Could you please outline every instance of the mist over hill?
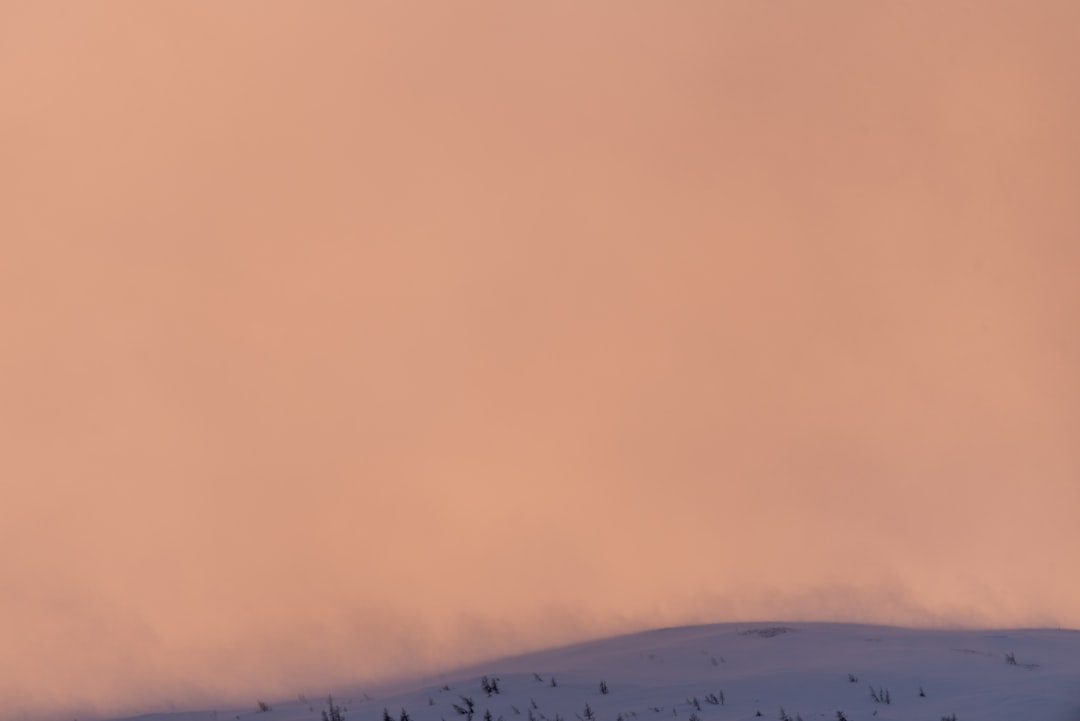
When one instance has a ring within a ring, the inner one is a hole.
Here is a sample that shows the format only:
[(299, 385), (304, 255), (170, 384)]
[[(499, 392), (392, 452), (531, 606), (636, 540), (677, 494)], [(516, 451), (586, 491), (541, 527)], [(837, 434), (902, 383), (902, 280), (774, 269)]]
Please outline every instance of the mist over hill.
[(1080, 717), (1080, 632), (1056, 629), (998, 630), (925, 630), (869, 625), (814, 623), (713, 624), (664, 629), (592, 641), (455, 669), (430, 677), (368, 687), (338, 688), (323, 694), (301, 691), (291, 699), (254, 699), (244, 706), (142, 716), (141, 721), (514, 721), (736, 721), (758, 719), (852, 721), (1077, 721)]

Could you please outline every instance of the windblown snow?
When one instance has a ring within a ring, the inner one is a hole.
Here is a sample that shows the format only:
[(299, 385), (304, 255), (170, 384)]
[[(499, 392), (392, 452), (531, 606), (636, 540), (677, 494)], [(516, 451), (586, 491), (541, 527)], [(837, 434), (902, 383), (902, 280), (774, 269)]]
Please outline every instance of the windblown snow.
[(144, 721), (325, 721), (420, 721), (738, 721), (756, 719), (855, 721), (1080, 721), (1080, 632), (1065, 630), (919, 630), (852, 624), (779, 623), (773, 624), (726, 624), (666, 629), (606, 639), (500, 660), (392, 687), (343, 689), (330, 699), (299, 694), (293, 699), (253, 699), (250, 708), (147, 715)]

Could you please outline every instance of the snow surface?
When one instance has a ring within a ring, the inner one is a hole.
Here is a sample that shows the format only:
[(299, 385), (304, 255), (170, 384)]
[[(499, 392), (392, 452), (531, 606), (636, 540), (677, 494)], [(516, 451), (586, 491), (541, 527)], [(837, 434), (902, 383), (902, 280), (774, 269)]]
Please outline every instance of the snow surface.
[[(383, 721), (385, 708), (394, 721), (401, 721), (403, 709), (411, 721), (585, 721), (587, 704), (597, 721), (733, 721), (761, 718), (820, 719), (836, 720), (840, 711), (848, 721), (937, 721), (955, 716), (958, 721), (1080, 721), (1080, 632), (1067, 630), (921, 630), (865, 625), (809, 623), (714, 624), (659, 630), (606, 639), (500, 660), (388, 688), (344, 690), (333, 698), (347, 721)], [(322, 721), (327, 698), (298, 698), (284, 701), (265, 698), (272, 710), (259, 713), (254, 699), (249, 709), (145, 715), (147, 721)], [(486, 694), (480, 686), (482, 678), (497, 679), (499, 693)], [(454, 708), (466, 708), (465, 696), (475, 703), (472, 720)]]

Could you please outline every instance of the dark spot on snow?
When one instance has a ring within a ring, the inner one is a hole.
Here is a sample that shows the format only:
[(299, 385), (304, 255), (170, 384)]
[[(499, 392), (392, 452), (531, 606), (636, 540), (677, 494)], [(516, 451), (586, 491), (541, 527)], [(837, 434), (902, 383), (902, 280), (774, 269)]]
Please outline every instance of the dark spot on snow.
[(757, 636), (761, 638), (772, 638), (787, 633), (798, 630), (794, 628), (779, 626), (773, 627), (766, 627), (751, 629), (742, 632), (742, 635), (750, 635)]

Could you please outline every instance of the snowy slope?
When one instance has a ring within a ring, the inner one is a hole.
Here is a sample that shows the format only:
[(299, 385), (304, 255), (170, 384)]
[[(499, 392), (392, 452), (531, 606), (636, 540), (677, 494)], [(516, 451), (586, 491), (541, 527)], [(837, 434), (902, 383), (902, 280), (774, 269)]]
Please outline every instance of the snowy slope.
[[(334, 697), (346, 721), (383, 721), (385, 708), (395, 721), (405, 712), (411, 721), (470, 721), (455, 706), (467, 711), (467, 697), (474, 703), (473, 721), (585, 721), (587, 704), (596, 721), (733, 721), (759, 718), (780, 719), (782, 710), (791, 720), (838, 719), (838, 711), (849, 721), (937, 721), (955, 716), (958, 721), (1080, 721), (1080, 632), (1064, 630), (945, 631), (844, 624), (791, 623), (787, 624), (727, 624), (667, 629), (590, 642), (498, 661), (391, 688), (344, 691)], [(282, 701), (266, 699), (272, 710), (258, 713), (255, 704), (240, 710), (146, 716), (148, 721), (322, 721), (326, 698)], [(497, 678), (498, 693), (484, 693), (481, 677)]]

